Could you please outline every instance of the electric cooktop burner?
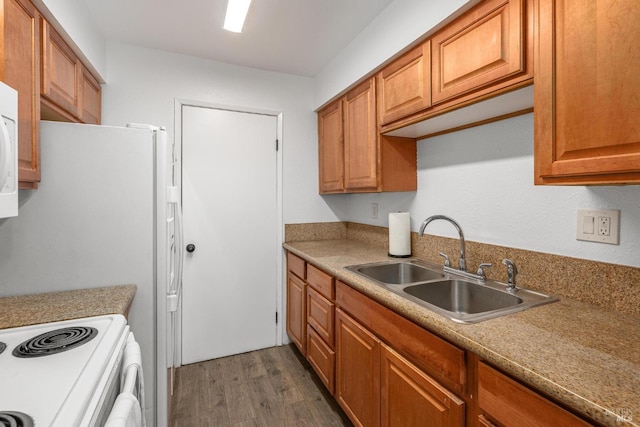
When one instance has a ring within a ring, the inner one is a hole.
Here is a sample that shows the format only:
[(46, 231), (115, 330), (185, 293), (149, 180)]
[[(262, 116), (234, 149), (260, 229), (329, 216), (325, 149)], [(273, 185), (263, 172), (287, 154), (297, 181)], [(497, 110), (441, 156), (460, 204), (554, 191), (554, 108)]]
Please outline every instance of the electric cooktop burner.
[(54, 354), (66, 351), (72, 349), (92, 340), (97, 335), (98, 330), (92, 327), (85, 327), (79, 326), (59, 329), (51, 331), (41, 334), (22, 343), (14, 349), (12, 353), (14, 357), (25, 358), (40, 357)]
[(7, 345), (2, 342), (0, 342), (0, 354), (5, 350), (6, 346)]
[(6, 411), (0, 411), (0, 427), (34, 427), (34, 423), (32, 418), (25, 414), (20, 412)]

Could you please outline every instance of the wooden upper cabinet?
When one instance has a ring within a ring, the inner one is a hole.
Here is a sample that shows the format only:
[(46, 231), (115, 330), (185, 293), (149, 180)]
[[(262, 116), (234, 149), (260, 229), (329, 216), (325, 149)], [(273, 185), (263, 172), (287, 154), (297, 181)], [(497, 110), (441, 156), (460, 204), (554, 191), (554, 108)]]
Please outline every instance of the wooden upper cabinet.
[(362, 83), (338, 100), (330, 104), (318, 112), (319, 182), (320, 194), (335, 193), (375, 192), (392, 191), (415, 191), (417, 187), (417, 149), (415, 139), (380, 135), (377, 123), (375, 93), (375, 76)]
[(355, 88), (346, 95), (344, 101), (344, 140), (345, 188), (349, 190), (378, 189), (378, 130), (376, 118), (375, 79), (371, 78)]
[(318, 113), (319, 183), (320, 193), (344, 192), (344, 167), (342, 117), (342, 100), (338, 100)]
[(378, 73), (376, 78), (378, 107), (379, 113), (380, 125), (385, 125), (394, 121), (430, 107), (431, 103), (431, 78), (430, 41), (428, 41), (408, 52), (393, 62)]
[(0, 12), (0, 79), (13, 88), (18, 92), (18, 147), (18, 169), (19, 189), (36, 189), (40, 180), (40, 155), (39, 134), (40, 104), (39, 100), (40, 86), (40, 14), (34, 5), (28, 0), (0, 0), (2, 8)]
[(84, 65), (82, 68), (82, 75), (80, 89), (80, 119), (83, 123), (94, 124), (100, 124), (101, 120), (101, 87), (99, 82), (91, 74)]
[(463, 427), (465, 423), (465, 402), (449, 391), (386, 345), (382, 344), (381, 359), (381, 427), (405, 427), (425, 425), (425, 420), (429, 420), (429, 425), (444, 427)]
[(489, 0), (482, 3), (457, 19), (435, 35), (431, 40), (433, 52), (432, 59), (432, 99), (434, 104), (478, 90), (488, 86), (493, 86), (503, 80), (527, 73), (526, 39), (528, 31), (525, 0)]
[(43, 41), (42, 58), (42, 83), (41, 88), (42, 100), (53, 104), (54, 108), (60, 108), (75, 117), (80, 117), (80, 84), (82, 77), (82, 64), (76, 55), (61, 37), (46, 20), (42, 19), (42, 37)]
[(636, 0), (609, 0), (593, 1), (571, 0), (539, 0), (536, 12), (536, 58), (534, 134), (535, 142), (534, 156), (536, 184), (607, 184), (640, 183), (640, 76), (640, 51), (637, 44), (640, 39), (640, 3)]

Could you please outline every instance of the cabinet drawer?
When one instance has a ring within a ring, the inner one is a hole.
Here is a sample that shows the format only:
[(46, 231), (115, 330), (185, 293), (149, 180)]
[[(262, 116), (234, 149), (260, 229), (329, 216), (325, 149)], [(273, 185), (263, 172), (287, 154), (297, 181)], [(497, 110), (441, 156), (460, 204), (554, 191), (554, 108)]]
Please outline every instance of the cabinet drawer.
[(478, 403), (480, 411), (480, 420), (486, 425), (498, 424), (508, 426), (516, 425), (520, 426), (553, 427), (557, 426), (572, 427), (584, 427), (592, 425), (568, 412), (535, 392), (485, 364), (481, 361), (478, 366)]
[(307, 334), (307, 359), (331, 394), (333, 395), (335, 390), (335, 353), (323, 340), (310, 325), (308, 325)]
[(392, 349), (383, 344), (381, 348), (381, 423), (382, 427), (416, 425), (416, 420), (430, 420), (430, 425), (454, 427), (463, 427), (465, 419), (465, 402), (459, 398), (398, 354)]
[(314, 289), (309, 287), (307, 291), (307, 321), (330, 347), (333, 348), (334, 338), (334, 304), (322, 296)]
[(466, 381), (466, 372), (465, 351), (440, 338), (341, 282), (337, 280), (336, 289), (336, 305), (349, 313), (364, 326), (388, 344), (392, 344), (394, 349), (404, 357), (458, 395), (463, 394)]
[(321, 295), (330, 300), (334, 300), (335, 296), (334, 281), (333, 277), (327, 274), (313, 266), (310, 263), (307, 267), (307, 283), (318, 291)]
[(304, 280), (306, 279), (305, 270), (305, 261), (301, 258), (295, 255), (290, 252), (287, 252), (287, 267), (288, 271), (292, 272), (300, 278)]

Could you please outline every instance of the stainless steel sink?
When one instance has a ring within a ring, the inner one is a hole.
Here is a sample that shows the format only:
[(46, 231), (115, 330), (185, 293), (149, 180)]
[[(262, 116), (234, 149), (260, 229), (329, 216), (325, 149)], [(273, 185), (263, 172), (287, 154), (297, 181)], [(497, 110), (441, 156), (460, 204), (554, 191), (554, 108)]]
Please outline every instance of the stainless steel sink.
[(434, 264), (415, 259), (402, 260), (349, 266), (347, 269), (356, 273), (415, 303), (460, 323), (473, 323), (528, 309), (537, 306), (557, 301), (557, 298), (519, 287), (514, 291), (508, 291), (506, 284), (490, 280), (483, 281), (464, 278), (453, 273), (445, 272)]
[(522, 303), (522, 299), (514, 295), (496, 290), (482, 285), (476, 284), (466, 281), (454, 279), (450, 279), (441, 281), (410, 286), (403, 288), (405, 292), (421, 300), (437, 306), (447, 311), (463, 314), (471, 314), (480, 313), (512, 307)]
[(410, 262), (393, 262), (359, 267), (355, 271), (365, 276), (382, 283), (389, 284), (401, 284), (418, 283), (443, 278), (444, 274)]

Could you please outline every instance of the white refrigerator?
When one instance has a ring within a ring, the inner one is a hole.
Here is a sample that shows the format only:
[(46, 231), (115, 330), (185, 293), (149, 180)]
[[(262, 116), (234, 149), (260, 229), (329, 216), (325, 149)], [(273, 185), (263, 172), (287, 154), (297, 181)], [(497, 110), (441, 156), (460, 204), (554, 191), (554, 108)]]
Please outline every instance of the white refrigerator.
[(168, 389), (174, 357), (175, 311), (180, 305), (182, 245), (180, 227), (180, 167), (173, 143), (169, 143), (165, 130), (147, 126), (115, 127), (41, 121), (41, 138), (42, 181), (37, 191), (20, 191), (20, 216), (0, 220), (0, 296), (7, 296), (124, 284), (137, 284), (137, 293), (130, 311), (129, 322), (141, 346), (146, 395), (145, 410), (147, 425), (162, 427), (167, 425)]

